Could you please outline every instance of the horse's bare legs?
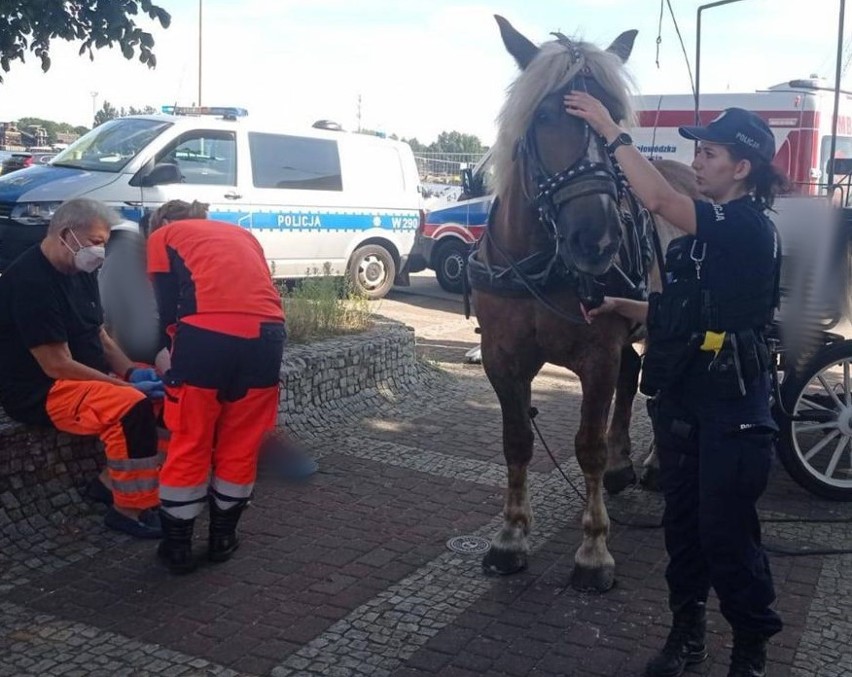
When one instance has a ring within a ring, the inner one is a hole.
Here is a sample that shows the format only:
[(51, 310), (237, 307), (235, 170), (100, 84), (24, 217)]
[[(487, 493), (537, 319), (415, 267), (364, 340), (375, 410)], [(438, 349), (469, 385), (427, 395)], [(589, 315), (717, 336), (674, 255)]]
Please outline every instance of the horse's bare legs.
[(527, 486), (527, 470), (533, 449), (533, 435), (528, 411), (531, 403), (531, 382), (540, 365), (523, 374), (514, 374), (506, 370), (488, 367), (489, 362), (486, 346), (483, 345), (483, 363), (486, 367), (486, 372), (497, 395), (501, 406), (503, 422), (503, 441), (508, 477), (504, 509), (504, 523), (500, 531), (493, 537), (490, 550), (483, 558), (482, 565), (487, 573), (510, 574), (526, 569), (529, 549), (527, 537), (532, 523), (532, 515)]
[(607, 360), (598, 360), (578, 371), (583, 389), (580, 426), (575, 438), (575, 452), (586, 482), (586, 503), (582, 520), (584, 533), (583, 542), (575, 555), (575, 566), (572, 576), (572, 585), (579, 589), (591, 589), (602, 592), (609, 590), (614, 582), (614, 560), (608, 550), (606, 542), (609, 530), (609, 520), (603, 498), (602, 478), (607, 464), (607, 448), (606, 433), (607, 419), (617, 377), (618, 361), (617, 357)]
[(613, 413), (607, 437), (608, 457), (603, 481), (605, 489), (612, 494), (616, 494), (637, 481), (631, 458), (630, 426), (633, 402), (638, 388), (641, 360), (633, 346), (629, 344), (622, 349)]

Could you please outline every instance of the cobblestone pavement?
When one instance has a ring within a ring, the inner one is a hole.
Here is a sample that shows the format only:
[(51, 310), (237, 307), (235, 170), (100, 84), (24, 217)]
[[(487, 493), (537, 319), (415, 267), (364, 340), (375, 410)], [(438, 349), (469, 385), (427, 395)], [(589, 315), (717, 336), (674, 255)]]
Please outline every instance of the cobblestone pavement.
[[(576, 592), (568, 584), (574, 553), (581, 539), (580, 502), (537, 445), (530, 481), (535, 520), (529, 570), (509, 578), (484, 577), (477, 556), (448, 551), (445, 541), (456, 535), (490, 536), (499, 526), (504, 476), (498, 406), (480, 367), (462, 364), (463, 352), (476, 344), (473, 321), (463, 320), (459, 300), (437, 292), (429, 279), (415, 277), (415, 293), (396, 291), (379, 305), (379, 312), (416, 326), (420, 352), (442, 371), (426, 366), (422, 389), (407, 393), (388, 391), (381, 407), (335, 419), (332, 429), (303, 431), (322, 471), (305, 484), (287, 484), (263, 477), (242, 525), (244, 544), (230, 563), (204, 566), (190, 577), (170, 577), (155, 562), (153, 545), (105, 533), (97, 509), (87, 505), (63, 521), (4, 527), (0, 540), (0, 675), (367, 675), (399, 677), (485, 675), (635, 675), (666, 633), (664, 554), (661, 530), (613, 524), (610, 547), (617, 563), (617, 586), (604, 596)], [(828, 676), (852, 674), (850, 556), (772, 557), (779, 609), (787, 625), (771, 646), (769, 675)], [(852, 518), (852, 505), (830, 504), (808, 495), (777, 468), (762, 506), (765, 538), (772, 548), (852, 547), (848, 524), (798, 523), (788, 519)], [(572, 375), (547, 367), (533, 385), (542, 431), (567, 473), (576, 480), (580, 472), (570, 450), (577, 423), (579, 384)], [(660, 496), (632, 488), (607, 502), (611, 516), (623, 522), (654, 524), (660, 520)], [(730, 643), (728, 628), (711, 600), (710, 659), (687, 674), (725, 675)], [(633, 433), (636, 458), (650, 440), (642, 403), (637, 401)], [(204, 525), (195, 534), (201, 552)]]

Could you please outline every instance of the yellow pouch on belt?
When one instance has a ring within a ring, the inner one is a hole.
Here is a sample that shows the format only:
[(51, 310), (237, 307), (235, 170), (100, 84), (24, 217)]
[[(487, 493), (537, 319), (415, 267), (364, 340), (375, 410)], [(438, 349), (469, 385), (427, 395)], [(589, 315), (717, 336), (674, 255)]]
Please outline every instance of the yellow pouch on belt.
[(707, 331), (705, 334), (704, 340), (700, 348), (701, 351), (718, 353), (721, 349), (723, 345), (725, 337), (725, 332), (718, 332)]

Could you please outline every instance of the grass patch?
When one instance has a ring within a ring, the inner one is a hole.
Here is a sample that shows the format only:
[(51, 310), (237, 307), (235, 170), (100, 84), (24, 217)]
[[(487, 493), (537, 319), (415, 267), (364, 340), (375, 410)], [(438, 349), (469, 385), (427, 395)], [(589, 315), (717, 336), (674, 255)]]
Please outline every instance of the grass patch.
[(372, 326), (372, 313), (369, 300), (354, 293), (344, 279), (329, 274), (330, 267), (327, 263), (323, 271), (313, 270), (311, 275), (300, 280), (291, 286), (282, 286), (282, 299), (286, 315), (288, 339), (295, 343), (305, 343), (335, 336), (361, 332)]

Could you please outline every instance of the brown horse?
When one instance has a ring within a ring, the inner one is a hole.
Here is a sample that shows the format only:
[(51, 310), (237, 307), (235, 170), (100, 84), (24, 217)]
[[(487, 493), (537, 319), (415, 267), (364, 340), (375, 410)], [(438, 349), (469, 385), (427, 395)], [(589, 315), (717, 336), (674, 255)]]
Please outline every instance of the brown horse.
[[(606, 50), (556, 34), (558, 39), (537, 47), (498, 15), (497, 19), (505, 46), (521, 68), (502, 109), (494, 152), (496, 203), (485, 235), (470, 265), (473, 296), (482, 335), (482, 362), (502, 408), (504, 451), (509, 473), (503, 523), (482, 563), (486, 571), (505, 574), (525, 569), (532, 516), (527, 490), (527, 468), (534, 447), (530, 418), (531, 382), (546, 361), (563, 366), (578, 374), (582, 387), (581, 422), (575, 438), (576, 455), (584, 475), (587, 495), (583, 518), (584, 540), (576, 554), (572, 583), (579, 588), (606, 591), (614, 582), (614, 561), (607, 548), (609, 520), (603, 500), (602, 481), (611, 492), (619, 490), (635, 480), (630, 454), (629, 425), (641, 361), (631, 346), (638, 334), (628, 321), (615, 315), (598, 316), (591, 324), (584, 321), (584, 309), (602, 296), (596, 281), (604, 281), (607, 295), (628, 295), (625, 279), (614, 264), (623, 263), (626, 226), (622, 215), (624, 203), (632, 201), (604, 142), (582, 121), (564, 112), (563, 95), (571, 89), (585, 89), (600, 99), (618, 121), (632, 119), (630, 92), (623, 65), (632, 50), (636, 30), (624, 33)], [(677, 175), (683, 191), (696, 194), (689, 167), (668, 162), (660, 169)], [(500, 289), (500, 280), (513, 279), (529, 292), (526, 296)], [(675, 233), (669, 230), (661, 235), (663, 248)], [(614, 394), (615, 404), (609, 430), (607, 423)], [(485, 268), (487, 282), (474, 271)]]

